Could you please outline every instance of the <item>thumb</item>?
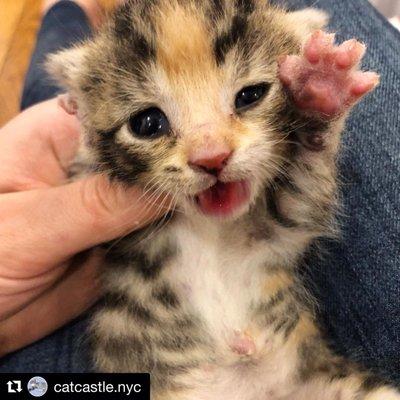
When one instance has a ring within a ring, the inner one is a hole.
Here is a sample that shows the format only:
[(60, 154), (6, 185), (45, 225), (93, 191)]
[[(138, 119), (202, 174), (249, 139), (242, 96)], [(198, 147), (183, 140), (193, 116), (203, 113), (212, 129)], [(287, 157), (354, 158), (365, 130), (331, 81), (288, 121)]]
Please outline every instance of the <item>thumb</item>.
[(165, 195), (157, 199), (151, 199), (138, 188), (134, 187), (128, 189), (116, 183), (112, 183), (102, 175), (93, 176), (59, 187), (0, 195), (0, 242), (3, 248), (0, 252), (1, 259), (13, 260), (23, 267), (29, 265), (37, 272), (51, 264), (59, 263), (79, 252), (104, 242), (117, 238), (142, 227), (166, 213), (169, 200)]

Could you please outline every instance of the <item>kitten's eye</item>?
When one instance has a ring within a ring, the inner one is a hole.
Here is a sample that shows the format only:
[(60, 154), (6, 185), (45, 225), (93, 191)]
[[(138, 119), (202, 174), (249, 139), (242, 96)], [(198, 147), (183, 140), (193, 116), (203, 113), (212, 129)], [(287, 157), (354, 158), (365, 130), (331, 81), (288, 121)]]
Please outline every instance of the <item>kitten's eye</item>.
[(169, 133), (170, 129), (170, 125), (168, 120), (164, 113), (159, 109), (154, 107), (143, 111), (136, 115), (132, 116), (129, 120), (129, 126), (132, 133), (139, 137), (153, 139)]
[(260, 85), (249, 86), (244, 88), (240, 90), (236, 96), (235, 105), (236, 109), (241, 109), (249, 106), (254, 104), (262, 99), (266, 94), (268, 90), (269, 86), (268, 84), (258, 84)]

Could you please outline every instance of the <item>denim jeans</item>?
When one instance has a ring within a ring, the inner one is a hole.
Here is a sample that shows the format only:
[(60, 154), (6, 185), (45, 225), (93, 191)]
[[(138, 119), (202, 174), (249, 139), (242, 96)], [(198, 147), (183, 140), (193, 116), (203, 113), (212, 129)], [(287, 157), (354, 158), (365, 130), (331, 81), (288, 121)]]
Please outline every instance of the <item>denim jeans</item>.
[[(355, 36), (369, 45), (364, 67), (381, 73), (382, 84), (357, 107), (348, 121), (340, 162), (340, 174), (343, 209), (339, 216), (342, 229), (342, 239), (324, 243), (324, 256), (309, 256), (304, 267), (304, 280), (319, 301), (321, 320), (332, 345), (337, 351), (358, 361), (400, 384), (400, 138), (400, 34), (364, 0), (286, 0), (284, 4), (295, 9), (315, 5), (331, 14), (330, 29), (337, 31), (339, 41)], [(0, 372), (85, 372), (91, 369), (85, 338), (88, 316), (83, 316), (45, 339), (0, 360)], [(23, 108), (55, 95), (59, 88), (50, 84), (40, 65), (47, 53), (69, 45), (89, 34), (87, 19), (79, 8), (71, 2), (61, 1), (45, 16), (26, 82), (22, 103)]]

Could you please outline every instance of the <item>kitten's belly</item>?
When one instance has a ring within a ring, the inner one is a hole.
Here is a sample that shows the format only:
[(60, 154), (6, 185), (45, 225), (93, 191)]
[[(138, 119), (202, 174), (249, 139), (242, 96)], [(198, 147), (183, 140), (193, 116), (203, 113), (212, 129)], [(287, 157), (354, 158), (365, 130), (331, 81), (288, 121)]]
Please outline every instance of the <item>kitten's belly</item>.
[(290, 348), (282, 345), (274, 336), (273, 330), (267, 327), (263, 329), (256, 326), (251, 309), (260, 302), (267, 277), (265, 271), (266, 254), (261, 251), (246, 252), (239, 249), (224, 251), (212, 237), (205, 243), (192, 235), (186, 236), (182, 254), (170, 266), (167, 273), (170, 282), (186, 304), (190, 313), (194, 313), (201, 321), (214, 346), (212, 355), (214, 359), (210, 364), (204, 365), (198, 374), (187, 377), (187, 386), (197, 388), (187, 399), (206, 400), (279, 400), (288, 394), (287, 383), (293, 373), (296, 363), (296, 356)]

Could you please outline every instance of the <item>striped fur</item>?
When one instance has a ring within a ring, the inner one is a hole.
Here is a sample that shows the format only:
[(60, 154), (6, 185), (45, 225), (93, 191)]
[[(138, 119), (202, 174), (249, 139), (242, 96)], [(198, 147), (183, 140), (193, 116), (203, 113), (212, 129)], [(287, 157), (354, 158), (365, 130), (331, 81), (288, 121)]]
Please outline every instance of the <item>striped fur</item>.
[[(311, 243), (321, 236), (335, 236), (336, 182), (336, 157), (345, 117), (328, 120), (304, 114), (295, 108), (277, 77), (277, 60), (280, 55), (297, 54), (308, 34), (326, 23), (326, 15), (313, 9), (292, 13), (271, 6), (262, 0), (131, 0), (116, 12), (107, 25), (93, 40), (52, 57), (49, 68), (67, 89), (77, 103), (95, 168), (126, 184), (136, 184), (151, 192), (155, 199), (163, 191), (171, 194), (173, 211), (162, 221), (117, 241), (108, 247), (103, 278), (105, 297), (103, 305), (94, 318), (91, 330), (96, 368), (109, 372), (152, 372), (153, 400), (310, 400), (400, 400), (400, 395), (395, 389), (329, 350), (315, 320), (312, 302), (297, 277), (296, 267)], [(202, 143), (200, 132), (204, 126), (214, 131), (236, 151), (226, 170), (228, 179), (248, 179), (252, 181), (251, 203), (233, 218), (221, 221), (199, 214), (191, 196), (210, 185), (209, 178), (187, 167), (188, 151)], [(129, 133), (126, 122), (132, 114), (154, 105), (162, 109), (171, 122), (171, 134), (155, 140), (142, 140)], [(268, 95), (256, 108), (238, 113), (231, 111), (235, 95), (241, 88), (260, 82), (268, 84)]]

